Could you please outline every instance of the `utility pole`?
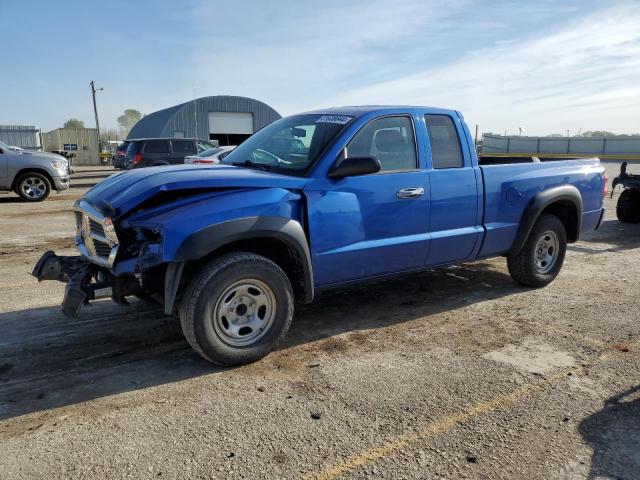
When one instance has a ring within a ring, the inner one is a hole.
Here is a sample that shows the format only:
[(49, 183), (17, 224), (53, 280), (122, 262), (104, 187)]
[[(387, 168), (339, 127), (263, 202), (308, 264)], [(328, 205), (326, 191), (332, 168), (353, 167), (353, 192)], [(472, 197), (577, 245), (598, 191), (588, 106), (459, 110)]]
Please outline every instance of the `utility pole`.
[(96, 91), (98, 90), (102, 91), (104, 88), (95, 89), (95, 81), (91, 81), (90, 83), (92, 95), (93, 103), (95, 118), (97, 134), (97, 142), (98, 154), (102, 153), (101, 152), (100, 131), (98, 113), (96, 103)]

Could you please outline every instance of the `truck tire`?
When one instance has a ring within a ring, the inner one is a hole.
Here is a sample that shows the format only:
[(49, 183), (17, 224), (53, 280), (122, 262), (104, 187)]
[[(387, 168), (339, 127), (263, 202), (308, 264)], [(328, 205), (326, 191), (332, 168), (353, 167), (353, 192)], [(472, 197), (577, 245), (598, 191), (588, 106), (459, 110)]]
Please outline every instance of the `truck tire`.
[(624, 223), (628, 223), (635, 224), (640, 223), (640, 190), (632, 189), (624, 189), (617, 201), (616, 209), (616, 213), (618, 220)]
[(183, 332), (188, 342), (195, 351), (211, 363), (222, 366), (231, 366), (249, 363), (264, 357), (276, 347), (286, 334), (291, 324), (294, 307), (294, 297), (289, 279), (279, 266), (265, 257), (250, 253), (239, 252), (224, 255), (212, 261), (195, 274), (187, 288), (180, 305), (179, 316)]
[(51, 191), (51, 184), (48, 178), (43, 174), (35, 172), (28, 172), (21, 175), (16, 181), (15, 188), (16, 193), (24, 200), (30, 202), (39, 202), (45, 200), (49, 195)]
[(522, 249), (516, 254), (507, 256), (508, 270), (514, 280), (523, 285), (533, 287), (544, 287), (554, 280), (562, 268), (566, 252), (567, 240), (565, 227), (559, 218), (553, 215), (542, 214), (536, 221)]

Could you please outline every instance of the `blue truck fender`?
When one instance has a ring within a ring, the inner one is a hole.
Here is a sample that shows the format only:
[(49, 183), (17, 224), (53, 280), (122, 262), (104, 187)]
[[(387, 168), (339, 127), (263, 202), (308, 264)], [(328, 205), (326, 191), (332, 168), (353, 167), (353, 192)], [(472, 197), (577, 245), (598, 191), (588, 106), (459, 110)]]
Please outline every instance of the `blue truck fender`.
[(552, 206), (551, 213), (559, 214), (567, 230), (567, 237), (569, 244), (577, 241), (579, 237), (581, 226), (583, 208), (582, 197), (579, 190), (575, 186), (569, 185), (561, 185), (544, 190), (535, 195), (524, 210), (520, 223), (519, 229), (508, 255), (515, 255), (522, 249), (537, 219), (544, 210)]
[(210, 226), (188, 236), (178, 248), (175, 258), (169, 265), (165, 279), (165, 312), (171, 312), (177, 291), (177, 287), (185, 262), (201, 259), (218, 249), (236, 241), (266, 238), (276, 239), (283, 243), (294, 254), (296, 266), (300, 271), (296, 278), (290, 278), (293, 288), (301, 293), (299, 299), (304, 303), (310, 303), (314, 296), (313, 273), (311, 258), (307, 237), (301, 224), (295, 220), (289, 218), (272, 216), (262, 217), (255, 216), (237, 219), (224, 222)]

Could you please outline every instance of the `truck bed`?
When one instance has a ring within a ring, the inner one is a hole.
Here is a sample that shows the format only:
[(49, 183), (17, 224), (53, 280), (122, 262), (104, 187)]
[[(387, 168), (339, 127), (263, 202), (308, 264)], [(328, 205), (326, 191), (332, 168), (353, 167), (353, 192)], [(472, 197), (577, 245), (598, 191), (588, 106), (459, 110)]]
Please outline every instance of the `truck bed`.
[(582, 226), (580, 231), (588, 231), (595, 228), (600, 217), (604, 168), (597, 158), (587, 159), (557, 160), (546, 162), (506, 163), (480, 166), (484, 190), (483, 223), (485, 230), (485, 238), (478, 254), (479, 258), (504, 254), (509, 250), (517, 234), (522, 214), (525, 208), (536, 194), (545, 189), (563, 185), (573, 185), (581, 192), (583, 203)]

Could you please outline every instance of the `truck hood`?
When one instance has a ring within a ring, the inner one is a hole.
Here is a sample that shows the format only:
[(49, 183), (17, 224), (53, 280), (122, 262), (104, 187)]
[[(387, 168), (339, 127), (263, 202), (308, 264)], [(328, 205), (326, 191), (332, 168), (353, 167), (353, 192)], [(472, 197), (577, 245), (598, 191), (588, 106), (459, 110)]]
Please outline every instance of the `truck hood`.
[(178, 165), (145, 168), (123, 172), (112, 176), (97, 185), (86, 193), (81, 199), (87, 202), (104, 214), (115, 219), (131, 211), (145, 201), (161, 193), (176, 191), (187, 194), (224, 189), (243, 188), (268, 188), (303, 189), (308, 182), (308, 178), (289, 176), (229, 165), (201, 166)]
[(27, 156), (31, 158), (41, 159), (46, 160), (62, 160), (67, 161), (67, 159), (60, 155), (48, 152), (44, 152), (23, 150), (15, 151), (14, 150), (14, 154)]

